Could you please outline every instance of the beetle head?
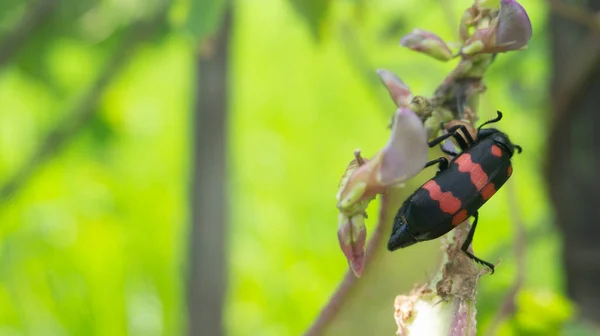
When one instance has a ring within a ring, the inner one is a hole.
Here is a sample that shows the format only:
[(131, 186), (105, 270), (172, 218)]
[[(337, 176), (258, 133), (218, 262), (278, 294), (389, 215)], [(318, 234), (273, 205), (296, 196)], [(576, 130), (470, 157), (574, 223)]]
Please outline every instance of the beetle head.
[(490, 138), (498, 145), (506, 151), (509, 155), (509, 158), (513, 156), (515, 149), (520, 153), (522, 152), (522, 148), (518, 145), (513, 144), (509, 139), (508, 135), (494, 128), (489, 128), (483, 129), (483, 126), (500, 121), (503, 116), (501, 112), (497, 110), (497, 117), (493, 119), (487, 121), (478, 127), (477, 139), (480, 141), (486, 138)]
[(520, 146), (513, 144), (507, 134), (502, 132), (497, 129), (491, 128), (485, 129), (480, 129), (478, 133), (478, 139), (482, 140), (486, 138), (490, 138), (505, 151), (509, 154), (509, 157), (512, 157), (516, 149), (520, 153), (522, 152), (522, 148)]
[(403, 214), (402, 207), (399, 212), (396, 216), (394, 220), (394, 224), (392, 229), (392, 233), (388, 242), (388, 250), (393, 251), (397, 249), (407, 247), (412, 245), (418, 242), (412, 233), (408, 230), (408, 226), (405, 218)]

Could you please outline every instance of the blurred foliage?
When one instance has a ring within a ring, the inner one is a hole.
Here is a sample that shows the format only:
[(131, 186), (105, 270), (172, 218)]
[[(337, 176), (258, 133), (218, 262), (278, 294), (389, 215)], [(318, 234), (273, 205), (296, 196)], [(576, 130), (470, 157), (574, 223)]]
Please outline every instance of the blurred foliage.
[[(400, 36), (415, 27), (431, 30), (448, 40), (456, 39), (457, 21), (469, 1), (329, 1), (239, 0), (234, 2), (230, 147), (230, 186), (231, 222), (229, 234), (230, 276), (226, 326), (230, 335), (298, 335), (311, 323), (348, 268), (337, 243), (335, 195), (340, 176), (358, 146), (369, 157), (387, 141), (389, 117), (395, 110), (374, 70), (384, 67), (398, 74), (418, 94), (430, 94), (452, 67), (398, 47)], [(37, 171), (20, 192), (0, 207), (0, 335), (179, 335), (185, 331), (185, 253), (187, 244), (190, 131), (197, 40), (189, 44), (190, 31), (196, 39), (210, 34), (218, 23), (224, 1), (177, 0), (169, 13), (170, 28), (160, 28), (153, 37), (129, 51), (132, 60), (105, 89), (93, 116), (74, 136), (65, 148)], [(517, 300), (518, 312), (500, 326), (501, 335), (559, 335), (566, 321), (569, 335), (584, 335), (587, 329), (576, 322), (577, 310), (564, 297), (560, 261), (561, 240), (553, 225), (553, 214), (546, 197), (541, 171), (548, 116), (546, 84), (549, 78), (544, 4), (523, 0), (534, 25), (534, 37), (527, 51), (499, 56), (486, 79), (488, 90), (481, 104), (481, 120), (494, 116), (497, 109), (506, 113), (501, 126), (525, 151), (514, 159), (516, 196), (503, 189), (480, 211), (482, 223), (473, 244), (480, 258), (503, 261), (494, 275), (482, 278), (478, 298), (480, 331), (486, 330), (514, 281), (513, 222), (507, 199), (517, 197), (528, 235), (526, 283)], [(44, 136), (94, 82), (107, 59), (116, 52), (127, 26), (156, 11), (158, 2), (135, 0), (62, 0), (32, 32), (12, 61), (0, 68), (0, 183), (8, 182), (42, 143)], [(394, 334), (393, 305), (394, 295), (405, 292), (435, 269), (439, 242), (433, 241), (391, 254), (382, 248), (328, 332), (335, 335)], [(0, 1), (0, 41), (9, 35), (28, 9), (26, 1)], [(397, 203), (428, 176), (425, 171), (397, 195)], [(369, 229), (377, 220), (377, 203), (370, 208)]]
[(331, 6), (332, 0), (288, 0), (300, 16), (305, 20), (308, 27), (316, 39), (320, 38), (322, 34), (321, 30), (329, 13), (328, 12)]
[(209, 34), (215, 33), (221, 22), (221, 18), (226, 7), (227, 0), (190, 0), (186, 3), (189, 9), (182, 9), (187, 12), (186, 27), (192, 35), (196, 41), (200, 41)]

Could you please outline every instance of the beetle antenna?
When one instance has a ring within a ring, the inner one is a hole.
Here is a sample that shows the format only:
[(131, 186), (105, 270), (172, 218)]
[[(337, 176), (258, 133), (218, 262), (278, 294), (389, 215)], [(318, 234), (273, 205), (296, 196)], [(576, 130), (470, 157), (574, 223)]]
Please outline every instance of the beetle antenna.
[(522, 153), (522, 147), (518, 145), (514, 145), (513, 143), (513, 148), (514, 146), (515, 150), (516, 148), (519, 154)]
[(494, 123), (497, 122), (501, 120), (503, 115), (502, 114), (500, 111), (497, 111), (497, 117), (493, 119), (489, 120), (485, 122), (481, 125), (478, 127), (478, 131), (484, 126), (488, 124)]

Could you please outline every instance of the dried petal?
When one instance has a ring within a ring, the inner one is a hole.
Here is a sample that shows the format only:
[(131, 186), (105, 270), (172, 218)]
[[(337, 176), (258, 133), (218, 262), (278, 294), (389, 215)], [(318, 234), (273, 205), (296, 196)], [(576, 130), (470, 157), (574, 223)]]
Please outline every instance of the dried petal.
[(436, 59), (443, 61), (447, 61), (453, 58), (451, 50), (447, 45), (440, 37), (433, 33), (417, 28), (401, 39), (400, 44), (412, 50), (424, 53)]
[(338, 239), (342, 250), (348, 261), (349, 266), (356, 276), (361, 276), (364, 266), (364, 248), (366, 240), (366, 228), (364, 220), (364, 213), (349, 217), (343, 214), (339, 214), (339, 218)]
[(387, 88), (391, 97), (395, 103), (397, 107), (407, 107), (410, 103), (413, 97), (409, 87), (399, 78), (395, 74), (391, 72), (386, 70), (381, 69), (376, 71), (384, 84)]
[(411, 110), (407, 108), (399, 108), (396, 112), (390, 139), (383, 150), (381, 165), (379, 169), (379, 181), (382, 185), (389, 186), (395, 185), (404, 182), (413, 177), (421, 171), (426, 163), (428, 151), (427, 136), (427, 132), (420, 118)]

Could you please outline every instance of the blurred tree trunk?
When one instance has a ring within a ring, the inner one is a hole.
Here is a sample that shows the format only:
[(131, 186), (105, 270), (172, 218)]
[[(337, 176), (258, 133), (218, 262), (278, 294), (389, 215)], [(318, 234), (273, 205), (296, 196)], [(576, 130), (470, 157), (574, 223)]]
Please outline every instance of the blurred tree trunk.
[(194, 122), (193, 185), (191, 201), (192, 225), (189, 243), (189, 262), (190, 268), (188, 282), (188, 335), (223, 335), (222, 315), (224, 296), (226, 285), (226, 274), (225, 239), (227, 219), (226, 182), (227, 175), (226, 154), (226, 139), (228, 100), (228, 75), (230, 24), (230, 10), (226, 10), (221, 27), (217, 33), (200, 53), (197, 66), (197, 97)]
[(52, 14), (58, 6), (60, 0), (37, 0), (39, 1), (29, 3), (25, 12), (20, 20), (16, 24), (13, 29), (3, 36), (3, 37), (0, 41), (0, 68), (7, 64), (19, 50), (37, 28)]
[[(566, 282), (568, 295), (580, 305), (582, 316), (600, 323), (600, 288), (597, 283), (600, 278), (600, 165), (600, 29), (592, 30), (589, 23), (585, 28), (585, 15), (581, 15), (582, 20), (567, 19), (569, 13), (561, 12), (551, 14), (549, 24), (553, 61), (553, 76), (551, 86), (551, 106), (553, 110), (553, 122), (548, 143), (547, 165), (546, 169), (550, 195), (554, 206), (557, 222), (564, 238), (563, 261), (566, 272)], [(600, 0), (591, 0), (586, 3), (571, 1), (572, 6), (579, 5), (583, 14), (589, 13), (589, 17), (600, 9)]]

